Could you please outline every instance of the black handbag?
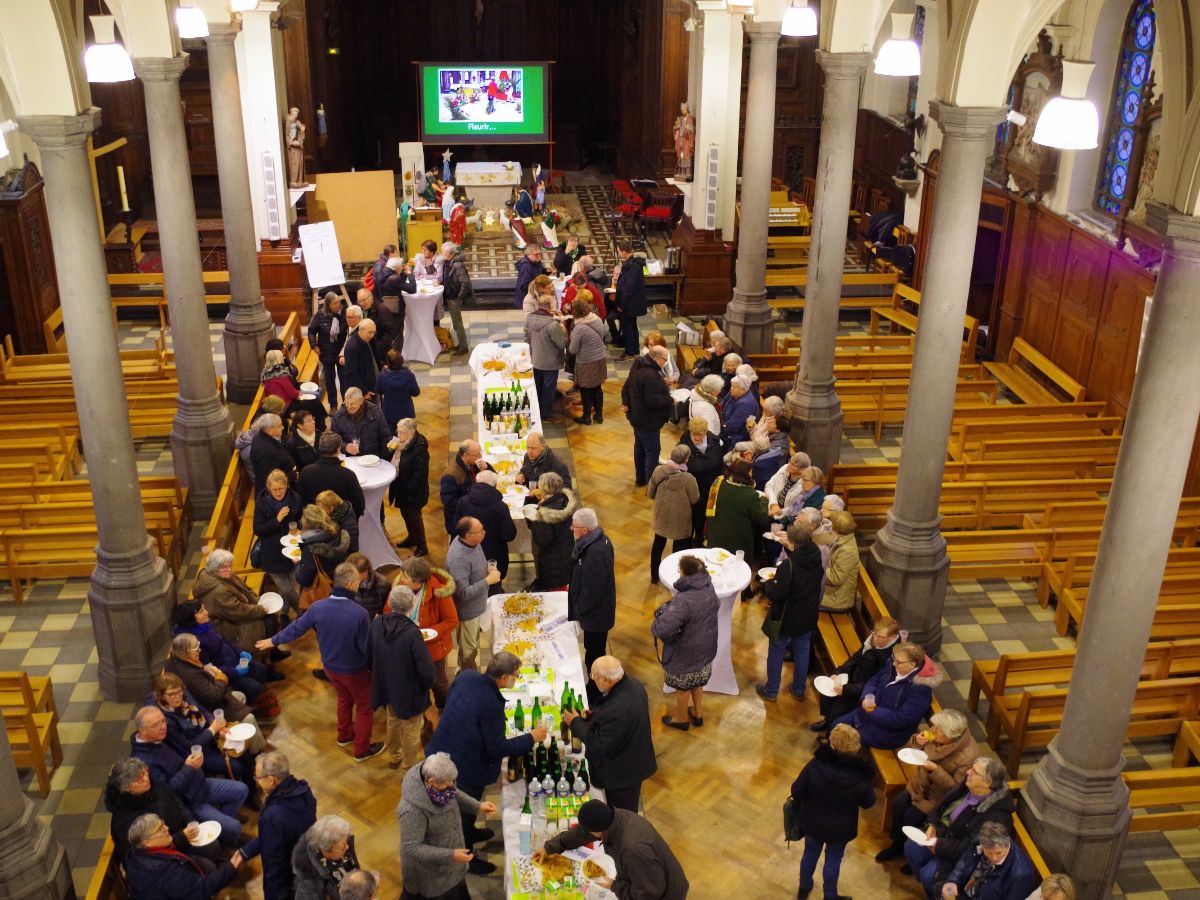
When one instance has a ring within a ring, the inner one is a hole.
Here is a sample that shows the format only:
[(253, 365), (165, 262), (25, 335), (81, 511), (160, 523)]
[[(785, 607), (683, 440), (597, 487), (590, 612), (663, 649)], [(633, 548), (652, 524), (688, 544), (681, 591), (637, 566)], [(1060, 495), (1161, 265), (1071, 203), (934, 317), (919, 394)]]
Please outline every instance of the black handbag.
[(796, 801), (794, 797), (789, 794), (783, 805), (784, 839), (788, 842), (801, 840), (804, 836), (799, 824), (800, 803)]
[(262, 547), (260, 538), (256, 538), (249, 552), (249, 562), (252, 568), (258, 569), (262, 569)]

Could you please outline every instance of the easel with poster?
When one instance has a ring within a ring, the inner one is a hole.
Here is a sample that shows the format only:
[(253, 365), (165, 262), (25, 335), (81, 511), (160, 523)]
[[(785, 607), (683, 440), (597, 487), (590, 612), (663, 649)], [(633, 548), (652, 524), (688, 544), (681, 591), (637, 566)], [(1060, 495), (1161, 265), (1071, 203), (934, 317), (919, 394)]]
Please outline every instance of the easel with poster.
[(302, 256), (308, 282), (312, 290), (312, 309), (309, 315), (314, 315), (319, 308), (322, 289), (336, 287), (346, 306), (351, 304), (345, 286), (345, 275), (337, 240), (335, 227), (332, 220), (302, 225), (298, 229)]

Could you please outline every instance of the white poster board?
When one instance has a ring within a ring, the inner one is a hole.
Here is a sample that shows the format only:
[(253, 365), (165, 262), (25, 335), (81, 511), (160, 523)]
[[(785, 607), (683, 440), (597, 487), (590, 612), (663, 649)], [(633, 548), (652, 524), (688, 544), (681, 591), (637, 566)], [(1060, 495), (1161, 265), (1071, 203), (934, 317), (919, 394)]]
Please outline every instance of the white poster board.
[(303, 253), (303, 259), (310, 287), (316, 288), (344, 284), (345, 277), (333, 221), (325, 221), (299, 226), (298, 230)]

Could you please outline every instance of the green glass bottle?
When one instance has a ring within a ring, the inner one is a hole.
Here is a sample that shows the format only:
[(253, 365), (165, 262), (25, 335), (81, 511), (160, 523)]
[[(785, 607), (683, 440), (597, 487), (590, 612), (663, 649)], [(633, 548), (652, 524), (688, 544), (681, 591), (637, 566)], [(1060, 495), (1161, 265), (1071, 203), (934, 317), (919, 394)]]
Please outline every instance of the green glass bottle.
[(527, 782), (524, 803), (521, 812), (525, 815), (532, 815), (532, 811), (529, 793), (528, 784)]
[(532, 713), (532, 727), (537, 727), (541, 721), (542, 711), (539, 698), (535, 697)]
[(514, 715), (514, 724), (515, 728), (518, 733), (524, 732), (525, 728), (525, 713), (523, 707), (522, 702), (519, 698)]
[(585, 793), (590, 787), (590, 778), (588, 772), (586, 758), (580, 762), (579, 772), (576, 780), (582, 782)]

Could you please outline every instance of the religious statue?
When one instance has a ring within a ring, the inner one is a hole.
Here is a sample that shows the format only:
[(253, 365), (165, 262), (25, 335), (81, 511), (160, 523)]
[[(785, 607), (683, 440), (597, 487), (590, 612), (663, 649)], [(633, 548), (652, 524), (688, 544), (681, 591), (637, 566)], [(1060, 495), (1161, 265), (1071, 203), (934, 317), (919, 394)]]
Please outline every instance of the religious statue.
[(304, 167), (304, 153), (306, 126), (299, 120), (299, 108), (290, 108), (285, 124), (285, 133), (287, 153), (288, 182), (290, 187), (296, 188), (306, 186)]
[(449, 240), (461, 247), (464, 241), (467, 216), (466, 215), (466, 208), (462, 202), (455, 202), (451, 210), (449, 216)]
[(695, 140), (696, 124), (695, 117), (690, 113), (687, 103), (680, 103), (680, 114), (675, 120), (673, 128), (674, 146), (677, 159), (676, 164), (676, 180), (684, 182), (691, 182), (693, 178), (693, 160), (695, 148)]
[(546, 176), (540, 164), (535, 163), (532, 168), (533, 183), (534, 191), (534, 209), (538, 211), (544, 209), (546, 188)]
[(442, 180), (448, 183), (452, 181), (451, 172), (451, 159), (453, 155), (452, 151), (447, 147), (445, 151), (441, 154), (443, 161), (442, 176)]

